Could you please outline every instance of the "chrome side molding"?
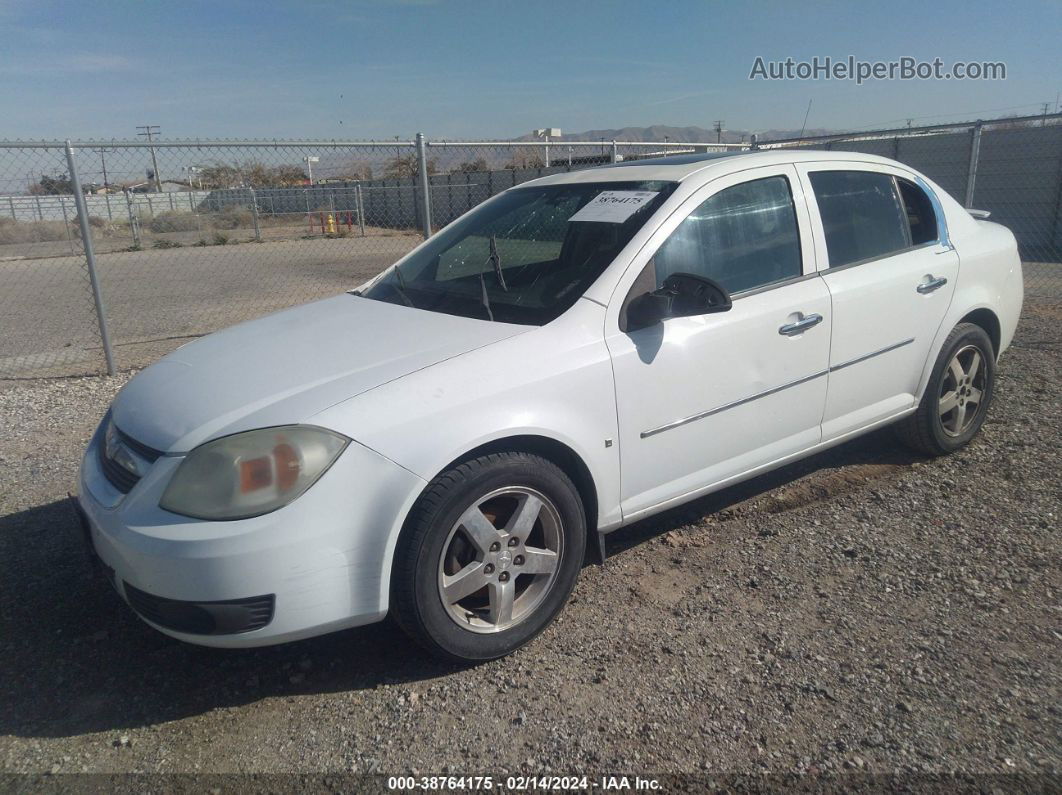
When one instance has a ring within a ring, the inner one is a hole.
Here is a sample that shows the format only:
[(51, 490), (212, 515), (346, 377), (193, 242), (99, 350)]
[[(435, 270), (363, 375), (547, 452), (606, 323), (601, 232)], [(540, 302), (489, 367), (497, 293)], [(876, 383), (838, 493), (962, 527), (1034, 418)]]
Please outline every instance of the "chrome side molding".
[(732, 402), (640, 432), (640, 438), (644, 439), (652, 436), (720, 413), (808, 382), (903, 347), (914, 342), (914, 338), (909, 338), (877, 350), (804, 377)]

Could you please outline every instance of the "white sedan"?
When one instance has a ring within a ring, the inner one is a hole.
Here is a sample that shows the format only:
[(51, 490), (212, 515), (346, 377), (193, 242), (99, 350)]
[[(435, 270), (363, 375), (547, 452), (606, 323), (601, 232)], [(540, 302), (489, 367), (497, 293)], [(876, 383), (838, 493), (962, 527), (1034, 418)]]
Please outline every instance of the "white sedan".
[(83, 456), (79, 502), (89, 540), (119, 593), (153, 627), (188, 642), (229, 647), (274, 644), (380, 620), (389, 614), (429, 650), (454, 659), (485, 660), (509, 653), (541, 632), (561, 610), (580, 572), (588, 542), (604, 556), (604, 535), (624, 525), (893, 422), (917, 449), (938, 456), (961, 448), (979, 431), (991, 402), (997, 360), (1011, 342), (1023, 300), (1021, 267), (1013, 234), (963, 207), (923, 175), (895, 161), (852, 153), (764, 151), (736, 155), (672, 157), (555, 175), (518, 186), (480, 204), (358, 290), (237, 326), (185, 346), (140, 373), (119, 393)]

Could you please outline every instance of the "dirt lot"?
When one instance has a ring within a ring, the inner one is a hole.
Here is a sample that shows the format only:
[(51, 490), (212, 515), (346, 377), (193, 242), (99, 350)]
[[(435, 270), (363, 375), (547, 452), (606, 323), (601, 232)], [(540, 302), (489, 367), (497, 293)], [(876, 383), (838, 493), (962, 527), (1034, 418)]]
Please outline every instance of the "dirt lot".
[[(99, 275), (119, 367), (142, 366), (192, 337), (282, 308), (350, 290), (384, 269), (422, 240), (418, 235), (384, 235), (365, 237), (280, 241), (104, 254), (98, 257)], [(54, 257), (41, 259), (0, 262), (0, 378), (85, 373), (102, 369), (102, 351), (82, 257)]]
[[(463, 670), (428, 660), (388, 623), (267, 650), (227, 652), (181, 645), (141, 624), (104, 583), (90, 576), (65, 494), (74, 488), (78, 454), (121, 380), (88, 379), (30, 383), (0, 392), (6, 431), (0, 442), (0, 560), (0, 771), (29, 773), (110, 772), (526, 772), (819, 772), (1035, 774), (1038, 788), (1057, 788), (1062, 760), (1062, 617), (1059, 537), (1062, 361), (1059, 306), (1029, 303), (1015, 344), (1002, 361), (995, 405), (979, 440), (947, 460), (913, 457), (884, 431), (622, 531), (610, 538), (611, 556), (605, 566), (588, 565), (561, 619), (529, 647), (506, 659)], [(992, 785), (1011, 790), (1012, 777)]]

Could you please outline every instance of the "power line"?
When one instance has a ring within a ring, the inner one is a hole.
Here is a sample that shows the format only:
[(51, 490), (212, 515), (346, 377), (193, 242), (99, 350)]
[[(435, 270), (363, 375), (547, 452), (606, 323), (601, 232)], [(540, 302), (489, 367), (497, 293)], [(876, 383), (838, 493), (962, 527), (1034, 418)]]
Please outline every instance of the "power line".
[(999, 112), (1041, 106), (1043, 103), (1025, 103), (1027, 104), (997, 108), (938, 114), (892, 119), (851, 128), (852, 131), (878, 129), (897, 122), (909, 122), (930, 119), (944, 118), (958, 116), (969, 116), (977, 114)]

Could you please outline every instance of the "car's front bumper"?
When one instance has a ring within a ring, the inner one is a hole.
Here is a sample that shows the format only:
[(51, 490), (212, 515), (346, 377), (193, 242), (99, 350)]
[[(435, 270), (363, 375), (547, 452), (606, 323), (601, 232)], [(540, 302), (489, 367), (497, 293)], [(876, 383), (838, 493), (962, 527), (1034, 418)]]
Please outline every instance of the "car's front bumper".
[(96, 448), (100, 440), (98, 431), (82, 460), (79, 503), (93, 549), (108, 570), (118, 591), (148, 623), (169, 635), (197, 644), (227, 647), (247, 647), (274, 644), (380, 620), (386, 613), (391, 559), (401, 522), (425, 481), (369, 449), (352, 442), (320, 480), (291, 504), (266, 515), (243, 520), (214, 522), (183, 517), (158, 508), (159, 497), (182, 458), (178, 456), (161, 456), (127, 495), (113, 488), (100, 469)]

